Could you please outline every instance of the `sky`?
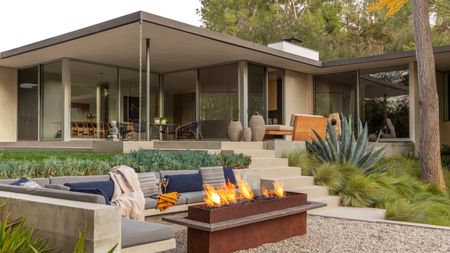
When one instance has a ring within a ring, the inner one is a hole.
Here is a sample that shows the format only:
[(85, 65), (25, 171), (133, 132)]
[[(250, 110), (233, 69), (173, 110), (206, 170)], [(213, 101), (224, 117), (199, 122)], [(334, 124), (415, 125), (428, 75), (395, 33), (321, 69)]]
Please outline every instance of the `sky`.
[(196, 9), (200, 9), (200, 0), (74, 0), (0, 0), (0, 52), (52, 37), (121, 16), (140, 10), (193, 25), (197, 26), (201, 25), (200, 18), (196, 13)]

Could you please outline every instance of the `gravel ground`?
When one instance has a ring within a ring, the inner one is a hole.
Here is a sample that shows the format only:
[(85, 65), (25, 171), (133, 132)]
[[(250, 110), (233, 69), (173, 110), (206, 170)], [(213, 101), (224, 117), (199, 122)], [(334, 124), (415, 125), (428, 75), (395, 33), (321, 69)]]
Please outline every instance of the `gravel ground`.
[[(239, 253), (252, 253), (256, 252), (271, 253), (284, 253), (291, 252), (295, 253), (318, 252), (414, 252), (422, 253), (443, 252), (450, 253), (450, 230), (431, 229), (425, 228), (391, 224), (366, 222), (332, 218), (315, 216), (308, 216), (308, 233), (304, 236), (293, 237), (276, 243), (266, 244), (253, 249), (239, 251)], [(178, 253), (186, 252), (186, 230), (184, 229), (177, 232), (177, 249), (169, 252)]]

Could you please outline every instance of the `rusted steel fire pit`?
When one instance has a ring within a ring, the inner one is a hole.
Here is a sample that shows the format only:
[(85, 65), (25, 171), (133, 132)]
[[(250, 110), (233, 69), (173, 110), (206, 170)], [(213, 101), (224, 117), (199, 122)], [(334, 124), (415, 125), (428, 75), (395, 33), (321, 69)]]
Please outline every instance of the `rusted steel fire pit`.
[(163, 218), (163, 220), (167, 221), (188, 227), (187, 240), (187, 249), (189, 253), (200, 253), (207, 252), (222, 253), (231, 252), (243, 249), (253, 248), (265, 243), (275, 242), (295, 236), (306, 234), (307, 226), (306, 220), (307, 218), (306, 212), (308, 210), (326, 206), (326, 204), (314, 202), (308, 202), (306, 194), (286, 192), (284, 197), (276, 198), (257, 198), (246, 202), (217, 207), (211, 207), (204, 204), (189, 206), (187, 214), (176, 215)]

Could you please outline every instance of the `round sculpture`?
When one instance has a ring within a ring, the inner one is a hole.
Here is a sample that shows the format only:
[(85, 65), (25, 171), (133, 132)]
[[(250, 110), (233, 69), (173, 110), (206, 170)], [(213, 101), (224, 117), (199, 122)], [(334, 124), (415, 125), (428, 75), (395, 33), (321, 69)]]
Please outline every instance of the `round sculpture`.
[(231, 141), (237, 142), (241, 140), (243, 127), (242, 126), (241, 122), (237, 120), (231, 120), (228, 127), (228, 136)]
[(261, 115), (257, 112), (255, 112), (251, 117), (249, 123), (249, 127), (251, 128), (252, 136), (252, 141), (256, 141), (258, 142), (263, 140), (264, 139), (265, 131), (265, 124), (263, 116)]
[(252, 133), (251, 128), (244, 128), (243, 131), (243, 141), (248, 142), (250, 142), (252, 138)]

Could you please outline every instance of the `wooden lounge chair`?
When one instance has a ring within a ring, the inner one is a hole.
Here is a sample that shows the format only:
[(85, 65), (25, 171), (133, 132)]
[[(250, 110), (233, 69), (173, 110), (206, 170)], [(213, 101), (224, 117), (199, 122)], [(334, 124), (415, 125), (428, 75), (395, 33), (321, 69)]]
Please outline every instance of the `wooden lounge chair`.
[(269, 140), (274, 138), (275, 136), (279, 136), (292, 135), (292, 141), (302, 141), (315, 139), (315, 135), (311, 129), (314, 129), (324, 139), (326, 135), (326, 128), (328, 119), (322, 116), (318, 115), (296, 114), (291, 115), (291, 121), (289, 126), (283, 125), (267, 125), (265, 132), (265, 140)]

